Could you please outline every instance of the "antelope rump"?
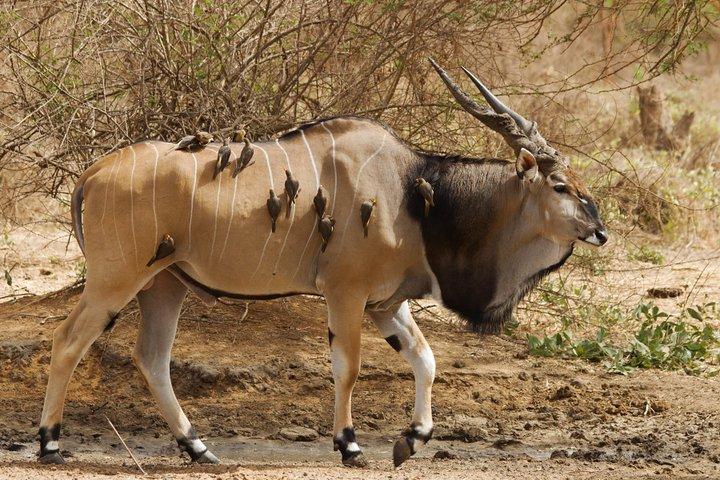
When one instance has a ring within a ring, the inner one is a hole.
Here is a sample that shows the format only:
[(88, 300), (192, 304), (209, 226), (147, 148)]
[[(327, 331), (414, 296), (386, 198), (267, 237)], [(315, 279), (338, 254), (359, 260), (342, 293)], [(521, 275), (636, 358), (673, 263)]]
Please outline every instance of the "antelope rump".
[[(431, 295), (465, 318), (474, 331), (497, 332), (521, 299), (543, 276), (564, 264), (577, 240), (600, 246), (608, 239), (593, 198), (562, 155), (546, 143), (533, 124), (505, 106), (472, 74), (466, 71), (491, 108), (483, 107), (468, 97), (432, 59), (432, 64), (461, 106), (483, 123), (502, 135), (518, 156), (514, 162), (415, 151), (378, 122), (360, 118), (340, 117), (308, 123), (275, 139), (252, 144), (254, 164), (233, 178), (230, 167), (214, 177), (218, 143), (184, 152), (165, 142), (147, 141), (121, 149), (97, 161), (79, 179), (71, 201), (75, 233), (87, 261), (86, 285), (78, 304), (54, 333), (50, 370), (40, 428), (40, 462), (60, 463), (59, 434), (67, 385), (79, 360), (131, 299), (137, 297), (142, 319), (133, 357), (179, 445), (195, 462), (212, 463), (219, 461), (201, 442), (175, 397), (169, 375), (170, 354), (182, 303), (189, 289), (210, 304), (220, 296), (247, 299), (267, 299), (300, 294), (323, 295), (328, 307), (328, 332), (335, 389), (334, 444), (346, 466), (362, 466), (366, 463), (355, 437), (351, 415), (351, 396), (360, 365), (360, 339), (363, 316), (366, 312), (390, 346), (408, 361), (415, 376), (416, 396), (412, 422), (394, 446), (395, 466), (407, 460), (432, 435), (431, 390), (435, 373), (434, 356), (410, 312), (407, 301)], [(283, 187), (286, 178), (300, 183), (290, 202)], [(271, 219), (268, 212), (279, 196), (282, 213)], [(231, 162), (235, 162), (243, 144), (231, 144)], [(422, 196), (416, 188), (421, 178), (431, 186)], [(163, 257), (156, 255), (161, 242), (168, 244)]]

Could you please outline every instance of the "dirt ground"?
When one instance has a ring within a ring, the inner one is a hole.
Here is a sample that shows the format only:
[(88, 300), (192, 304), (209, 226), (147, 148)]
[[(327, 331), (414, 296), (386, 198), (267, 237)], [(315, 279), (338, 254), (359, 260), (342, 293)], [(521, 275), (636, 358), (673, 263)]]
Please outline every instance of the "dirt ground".
[[(434, 394), (435, 439), (396, 472), (391, 465), (392, 441), (408, 425), (414, 390), (411, 372), (368, 322), (364, 333), (362, 372), (354, 394), (354, 417), (359, 439), (371, 464), (364, 472), (340, 467), (338, 454), (332, 451), (331, 430), (333, 393), (322, 299), (305, 298), (248, 303), (248, 315), (243, 319), (246, 303), (221, 304), (209, 310), (190, 297), (182, 314), (171, 370), (175, 389), (194, 426), (224, 465), (202, 467), (190, 465), (180, 454), (130, 356), (137, 329), (138, 311), (134, 302), (124, 310), (114, 329), (100, 337), (77, 369), (68, 394), (61, 443), (68, 461), (64, 467), (48, 467), (35, 464), (37, 428), (49, 360), (52, 332), (80, 295), (78, 289), (55, 295), (23, 298), (0, 306), (0, 478), (133, 478), (139, 473), (105, 420), (107, 414), (147, 471), (157, 478), (359, 478), (370, 479), (419, 478), (537, 479), (720, 478), (720, 381), (677, 373), (645, 371), (626, 376), (606, 374), (602, 367), (585, 362), (528, 357), (524, 340), (505, 337), (479, 337), (426, 313), (418, 314), (418, 322), (434, 351), (439, 365)], [(297, 425), (317, 431), (317, 439), (303, 442), (284, 439), (280, 430)], [(442, 450), (454, 459), (432, 458)]]

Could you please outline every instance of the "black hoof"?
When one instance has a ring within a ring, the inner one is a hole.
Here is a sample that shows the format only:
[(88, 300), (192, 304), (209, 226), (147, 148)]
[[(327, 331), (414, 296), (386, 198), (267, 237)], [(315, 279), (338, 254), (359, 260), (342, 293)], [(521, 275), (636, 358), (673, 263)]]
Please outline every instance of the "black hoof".
[(393, 460), (395, 468), (397, 468), (401, 465), (408, 459), (412, 456), (413, 452), (408, 442), (406, 437), (402, 437), (396, 441), (393, 450)]
[(347, 458), (342, 460), (342, 464), (347, 467), (356, 468), (364, 468), (368, 466), (368, 463), (361, 452), (357, 452), (357, 453)]
[(196, 463), (201, 464), (219, 464), (220, 462), (218, 458), (208, 450), (207, 450), (195, 460)]
[(62, 464), (66, 462), (59, 452), (55, 452), (51, 452), (39, 457), (38, 462), (44, 464)]

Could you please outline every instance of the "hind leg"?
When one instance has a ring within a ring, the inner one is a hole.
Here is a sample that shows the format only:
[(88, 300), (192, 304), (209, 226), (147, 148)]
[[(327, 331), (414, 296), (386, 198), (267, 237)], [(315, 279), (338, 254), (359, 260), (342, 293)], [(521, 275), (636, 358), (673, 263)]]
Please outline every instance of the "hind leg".
[(165, 271), (157, 275), (151, 288), (140, 292), (137, 297), (142, 316), (141, 326), (133, 357), (135, 363), (145, 378), (150, 389), (181, 450), (186, 451), (193, 461), (200, 463), (219, 463), (218, 459), (209, 451), (198, 437), (178, 402), (172, 387), (170, 375), (170, 363), (172, 346), (176, 333), (181, 306), (188, 289), (171, 274)]
[(94, 284), (88, 283), (78, 303), (63, 323), (55, 329), (53, 336), (52, 352), (47, 386), (39, 432), (40, 438), (40, 453), (39, 462), (44, 463), (60, 463), (64, 461), (59, 452), (59, 439), (65, 396), (70, 379), (77, 365), (94, 341), (101, 335), (103, 331), (114, 319), (118, 311), (126, 305), (135, 293), (135, 286), (122, 288), (116, 285), (111, 288), (99, 288)]

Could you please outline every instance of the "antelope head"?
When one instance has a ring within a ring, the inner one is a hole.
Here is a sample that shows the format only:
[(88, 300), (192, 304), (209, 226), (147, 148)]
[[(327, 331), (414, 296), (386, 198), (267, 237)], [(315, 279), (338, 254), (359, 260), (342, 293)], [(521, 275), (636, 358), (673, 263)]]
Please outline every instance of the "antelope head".
[(504, 104), (471, 72), (463, 67), (465, 73), (480, 92), (490, 108), (482, 107), (458, 87), (447, 74), (434, 60), (429, 60), (460, 105), (468, 112), (487, 126), (501, 135), (516, 154), (516, 170), (527, 202), (535, 205), (534, 211), (538, 214), (535, 220), (543, 235), (560, 243), (571, 243), (579, 240), (590, 245), (601, 246), (607, 242), (608, 236), (594, 199), (581, 179), (571, 168), (568, 159), (552, 148), (539, 132), (536, 123), (529, 121)]
[(570, 167), (568, 159), (552, 148), (538, 131), (537, 126), (509, 108), (493, 95), (474, 74), (463, 69), (490, 107), (481, 106), (459, 88), (441, 67), (431, 59), (432, 65), (463, 109), (502, 136), (515, 152), (514, 168), (510, 162), (464, 158), (455, 159), (427, 154), (424, 174), (435, 190), (435, 204), (428, 218), (421, 220), (428, 262), (436, 277), (444, 304), (462, 315), (474, 329), (483, 332), (497, 332), (511, 315), (515, 306), (543, 276), (561, 266), (571, 254), (577, 241), (597, 246), (605, 244), (608, 237), (594, 200), (583, 182)]

